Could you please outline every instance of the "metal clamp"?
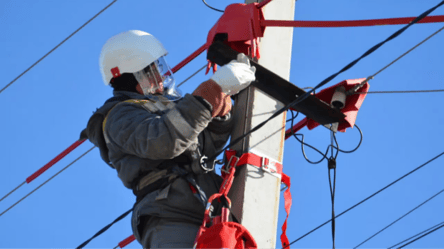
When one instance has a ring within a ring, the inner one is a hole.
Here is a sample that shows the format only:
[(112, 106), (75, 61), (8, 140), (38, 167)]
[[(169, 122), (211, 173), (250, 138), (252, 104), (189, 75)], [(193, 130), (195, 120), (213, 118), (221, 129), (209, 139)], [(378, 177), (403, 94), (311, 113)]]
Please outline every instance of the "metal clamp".
[(214, 163), (213, 166), (212, 168), (208, 168), (207, 166), (206, 159), (208, 159), (208, 156), (207, 158), (204, 154), (200, 159), (200, 165), (202, 169), (203, 169), (205, 173), (207, 173), (214, 170)]
[(222, 168), (221, 171), (228, 174), (231, 172), (229, 172), (231, 168), (231, 163), (233, 158), (236, 158), (236, 162), (234, 163), (233, 167), (236, 167), (238, 162), (239, 162), (239, 158), (233, 155), (229, 160), (227, 164), (225, 165), (226, 169)]

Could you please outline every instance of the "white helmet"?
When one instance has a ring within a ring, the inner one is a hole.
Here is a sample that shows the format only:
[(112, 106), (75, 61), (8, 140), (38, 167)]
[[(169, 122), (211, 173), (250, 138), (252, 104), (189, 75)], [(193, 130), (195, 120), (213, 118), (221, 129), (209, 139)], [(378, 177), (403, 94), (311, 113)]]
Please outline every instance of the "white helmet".
[(143, 90), (144, 94), (148, 96), (152, 94), (159, 93), (169, 95), (177, 95), (173, 74), (164, 57), (168, 52), (158, 40), (150, 34), (139, 30), (130, 30), (116, 35), (108, 40), (103, 47), (100, 56), (100, 68), (105, 85), (109, 85), (112, 78), (118, 77), (124, 73), (133, 73), (136, 79)]

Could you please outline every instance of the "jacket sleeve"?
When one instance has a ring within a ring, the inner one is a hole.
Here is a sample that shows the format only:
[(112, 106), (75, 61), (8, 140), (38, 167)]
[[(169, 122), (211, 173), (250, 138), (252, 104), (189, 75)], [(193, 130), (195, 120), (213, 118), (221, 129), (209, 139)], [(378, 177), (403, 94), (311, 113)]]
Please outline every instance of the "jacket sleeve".
[(141, 105), (130, 103), (123, 103), (111, 110), (108, 116), (104, 130), (109, 139), (109, 146), (113, 146), (125, 153), (134, 155), (143, 158), (155, 160), (175, 158), (184, 152), (191, 144), (196, 143), (198, 135), (204, 130), (212, 119), (211, 115), (211, 111), (192, 95), (187, 94), (182, 100), (164, 114), (150, 112)]
[(215, 117), (209, 124), (205, 132), (205, 148), (204, 152), (207, 156), (211, 157), (219, 150), (223, 148), (226, 144), (228, 140), (232, 130), (234, 122), (233, 121), (232, 112), (222, 117)]

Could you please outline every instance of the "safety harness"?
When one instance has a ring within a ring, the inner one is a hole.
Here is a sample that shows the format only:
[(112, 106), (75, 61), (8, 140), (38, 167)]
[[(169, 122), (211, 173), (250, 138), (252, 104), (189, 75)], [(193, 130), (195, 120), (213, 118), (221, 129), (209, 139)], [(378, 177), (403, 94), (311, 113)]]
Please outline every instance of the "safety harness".
[[(231, 208), (231, 201), (228, 197), (234, 178), (236, 167), (248, 164), (254, 166), (258, 167), (271, 174), (276, 174), (281, 176), (281, 182), (288, 186), (284, 193), (285, 204), (285, 208), (287, 215), (284, 223), (282, 227), (281, 241), (284, 248), (289, 247), (289, 242), (286, 235), (287, 221), (290, 211), (292, 200), (290, 190), (290, 178), (282, 172), (283, 165), (268, 158), (259, 156), (252, 153), (245, 153), (240, 157), (236, 157), (236, 151), (232, 150), (228, 150), (224, 153), (228, 162), (223, 168), (222, 171), (223, 182), (218, 193), (214, 194), (208, 199), (203, 222), (196, 236), (194, 248), (257, 248), (257, 244), (252, 236), (245, 227), (238, 223), (229, 221), (229, 216)], [(211, 214), (214, 209), (211, 203), (217, 199), (225, 204), (221, 211), (221, 215), (211, 218)]]

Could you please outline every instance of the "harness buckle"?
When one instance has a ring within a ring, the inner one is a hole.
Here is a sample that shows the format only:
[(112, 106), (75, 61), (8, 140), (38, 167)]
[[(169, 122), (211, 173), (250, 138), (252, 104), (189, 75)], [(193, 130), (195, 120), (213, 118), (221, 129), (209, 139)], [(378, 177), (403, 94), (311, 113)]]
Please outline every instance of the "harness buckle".
[(220, 170), (223, 172), (228, 174), (230, 173), (231, 165), (231, 163), (234, 157), (236, 160), (233, 166), (232, 167), (236, 167), (239, 161), (239, 158), (233, 155), (229, 160), (227, 164)]
[(276, 168), (275, 163), (271, 162), (271, 160), (269, 158), (263, 157), (261, 159), (261, 169), (267, 172), (272, 174), (277, 173), (277, 169)]

